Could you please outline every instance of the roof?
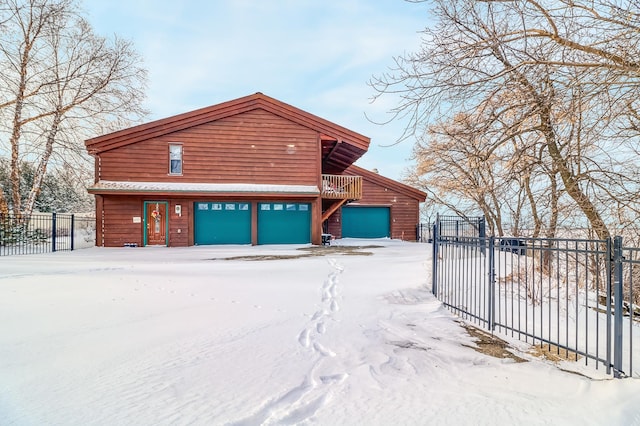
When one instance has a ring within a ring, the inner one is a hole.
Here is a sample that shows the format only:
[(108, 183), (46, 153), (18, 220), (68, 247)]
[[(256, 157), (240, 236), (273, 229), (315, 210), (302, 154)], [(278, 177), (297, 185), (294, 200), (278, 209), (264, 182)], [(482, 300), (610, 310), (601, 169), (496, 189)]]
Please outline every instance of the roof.
[(320, 192), (317, 186), (301, 185), (252, 184), (238, 183), (188, 183), (166, 182), (154, 182), (110, 181), (102, 180), (87, 189), (89, 192), (95, 194), (117, 193), (124, 194), (144, 194), (153, 193), (160, 194), (179, 193), (183, 195), (209, 195), (232, 194), (272, 194), (276, 193), (280, 195), (308, 195), (317, 196)]
[(365, 180), (367, 180), (381, 186), (387, 187), (393, 190), (420, 201), (423, 202), (426, 200), (427, 194), (424, 192), (413, 187), (383, 176), (379, 174), (354, 165), (352, 165), (347, 169), (345, 170), (345, 174), (360, 176)]
[(254, 94), (233, 100), (132, 127), (86, 140), (85, 144), (89, 153), (93, 155), (106, 151), (164, 135), (246, 112), (257, 109), (262, 109), (315, 131), (319, 132), (323, 155), (323, 161), (328, 167), (337, 170), (343, 170), (359, 158), (368, 150), (370, 138), (258, 92)]

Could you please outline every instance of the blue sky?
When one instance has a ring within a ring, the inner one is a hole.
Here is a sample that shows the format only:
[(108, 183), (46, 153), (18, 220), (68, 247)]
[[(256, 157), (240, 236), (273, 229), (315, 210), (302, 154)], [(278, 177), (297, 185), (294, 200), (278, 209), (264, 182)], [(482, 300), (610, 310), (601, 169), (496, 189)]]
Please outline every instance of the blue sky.
[(418, 49), (421, 31), (429, 19), (426, 5), (408, 3), (402, 0), (146, 0), (85, 0), (84, 8), (92, 25), (102, 35), (116, 35), (133, 41), (149, 72), (149, 85), (146, 106), (151, 112), (150, 121), (260, 92), (346, 127), (371, 138), (370, 150), (357, 164), (368, 169), (376, 168), (384, 175), (398, 180), (412, 163), (408, 160), (414, 143), (410, 140), (394, 145), (406, 123), (401, 122), (379, 125), (369, 121), (386, 122), (390, 117), (387, 112), (396, 102), (391, 96), (370, 103), (375, 92), (366, 83), (372, 76), (381, 74), (393, 65), (393, 57)]

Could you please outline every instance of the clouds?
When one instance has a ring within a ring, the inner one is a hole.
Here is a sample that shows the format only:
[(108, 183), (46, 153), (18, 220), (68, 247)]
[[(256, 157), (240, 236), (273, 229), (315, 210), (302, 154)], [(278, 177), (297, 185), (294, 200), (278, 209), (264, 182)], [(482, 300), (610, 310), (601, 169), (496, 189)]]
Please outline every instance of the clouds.
[[(152, 113), (152, 119), (164, 117), (232, 99), (259, 91), (373, 138), (372, 144), (387, 144), (399, 136), (402, 123), (382, 127), (373, 125), (364, 116), (386, 118), (387, 104), (368, 102), (374, 91), (366, 84), (372, 75), (384, 72), (392, 63), (392, 57), (417, 48), (419, 31), (425, 26), (424, 6), (396, 0), (316, 1), (273, 0), (268, 2), (245, 0), (203, 2), (194, 0), (181, 2), (167, 0), (147, 1), (114, 0), (87, 4), (91, 22), (103, 34), (114, 33), (133, 40), (145, 60), (150, 76), (147, 106)], [(386, 154), (384, 161), (405, 162), (410, 146), (406, 145)]]

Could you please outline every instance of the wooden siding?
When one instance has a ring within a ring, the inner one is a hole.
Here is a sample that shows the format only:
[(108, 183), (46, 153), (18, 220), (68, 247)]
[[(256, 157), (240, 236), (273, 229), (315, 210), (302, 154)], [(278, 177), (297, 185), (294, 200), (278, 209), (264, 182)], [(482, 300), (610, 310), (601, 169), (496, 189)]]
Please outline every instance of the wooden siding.
[[(236, 196), (232, 197), (181, 198), (138, 196), (104, 195), (98, 197), (96, 216), (97, 228), (99, 237), (96, 241), (96, 245), (110, 247), (122, 247), (126, 244), (135, 243), (141, 248), (144, 244), (144, 201), (168, 202), (167, 214), (169, 219), (168, 240), (168, 247), (185, 247), (194, 245), (194, 203), (199, 202), (225, 201), (230, 202), (250, 202), (252, 211), (252, 243), (257, 245), (257, 203), (263, 201), (279, 202), (284, 200), (277, 197), (257, 200), (249, 197), (240, 198)], [(317, 198), (295, 198), (285, 200), (291, 202), (298, 202), (311, 203), (311, 236), (313, 244), (320, 244), (321, 240), (320, 218), (321, 212), (320, 203)], [(140, 223), (134, 223), (133, 217), (141, 217)], [(180, 205), (181, 214), (176, 213), (176, 205)], [(100, 223), (104, 217), (104, 226)]]
[[(139, 246), (144, 246), (144, 235), (143, 231), (144, 221), (144, 201), (151, 201), (168, 202), (169, 228), (169, 246), (189, 246), (190, 228), (193, 201), (185, 199), (171, 199), (130, 196), (102, 196), (102, 207), (104, 211), (104, 225), (102, 238), (106, 247), (121, 247), (126, 244), (133, 243)], [(180, 203), (182, 210), (182, 216), (175, 213), (175, 205)], [(140, 223), (134, 223), (133, 217), (141, 217)], [(101, 244), (97, 240), (97, 246)]]
[[(193, 234), (193, 207), (194, 201), (187, 199), (169, 199), (169, 246), (174, 247), (185, 247), (193, 244), (194, 239)], [(176, 205), (180, 205), (181, 211), (180, 215), (176, 213)]]
[[(321, 186), (323, 172), (332, 171), (339, 174), (366, 152), (370, 141), (367, 137), (259, 93), (246, 97), (133, 127), (85, 141), (88, 152), (95, 156), (95, 180), (130, 182), (230, 183)], [(116, 246), (132, 243), (140, 246), (144, 244), (144, 201), (167, 201), (169, 225), (168, 246), (188, 246), (194, 244), (193, 223), (193, 202), (200, 200), (207, 201), (240, 199), (251, 202), (255, 214), (258, 201), (299, 200), (312, 203), (312, 243), (321, 244), (322, 199), (320, 195), (273, 193), (248, 194), (228, 193), (211, 195), (195, 191), (158, 191), (140, 192), (132, 190), (128, 193), (96, 192), (97, 245)], [(182, 175), (169, 175), (169, 144), (182, 144)], [(255, 225), (252, 231), (253, 244), (257, 242)], [(181, 205), (182, 215), (175, 214), (175, 207)], [(135, 223), (133, 217), (141, 217), (140, 223)]]
[[(362, 198), (356, 203), (350, 205), (373, 206), (381, 206), (390, 207), (391, 222), (390, 226), (391, 234), (391, 238), (409, 241), (415, 241), (416, 237), (416, 226), (419, 221), (419, 201), (409, 196), (389, 187), (380, 185), (364, 177), (363, 180)], [(342, 238), (342, 224), (341, 209), (338, 209), (328, 220), (328, 232), (338, 238)]]
[[(237, 183), (264, 183), (289, 185), (318, 185), (317, 165), (320, 163), (317, 132), (263, 110), (257, 109), (159, 137), (100, 153), (101, 161), (100, 179), (120, 181), (155, 181)], [(183, 176), (168, 175), (168, 143), (181, 143), (183, 147)]]
[[(261, 109), (322, 134), (342, 145), (349, 145), (354, 156), (349, 158), (347, 165), (351, 164), (367, 151), (370, 142), (369, 138), (309, 113), (258, 92), (251, 95), (208, 107), (165, 118), (87, 140), (85, 144), (89, 153), (93, 155), (116, 148), (169, 134), (257, 109)], [(341, 146), (337, 151), (344, 151)]]
[[(143, 215), (143, 199), (139, 197), (113, 196), (104, 196), (102, 204), (104, 212), (103, 240), (106, 247), (121, 247), (128, 243), (134, 243), (139, 246), (143, 246), (143, 234), (142, 230), (144, 218)], [(134, 223), (133, 217), (141, 217), (140, 223)]]
[(95, 209), (96, 227), (96, 233), (95, 246), (104, 246), (103, 235), (103, 197), (100, 195), (96, 195)]

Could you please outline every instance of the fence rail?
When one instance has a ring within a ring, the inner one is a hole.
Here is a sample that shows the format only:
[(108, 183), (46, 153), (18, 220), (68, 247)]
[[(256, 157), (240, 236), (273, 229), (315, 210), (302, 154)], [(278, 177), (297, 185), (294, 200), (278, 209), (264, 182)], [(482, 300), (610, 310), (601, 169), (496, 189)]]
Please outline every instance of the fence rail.
[(539, 346), (543, 350), (562, 358), (606, 368), (606, 372), (617, 377), (638, 376), (639, 354), (633, 351), (633, 335), (640, 335), (638, 286), (640, 282), (640, 249), (623, 247), (621, 236), (610, 240), (510, 238), (475, 236), (443, 236), (436, 223), (434, 230), (432, 291), (449, 309), (466, 319), (494, 331), (506, 334)]
[(95, 246), (95, 218), (71, 214), (43, 213), (37, 213), (29, 216), (19, 216), (4, 214), (0, 214), (0, 256), (31, 254), (71, 250)]

